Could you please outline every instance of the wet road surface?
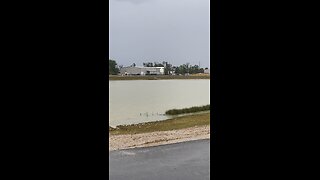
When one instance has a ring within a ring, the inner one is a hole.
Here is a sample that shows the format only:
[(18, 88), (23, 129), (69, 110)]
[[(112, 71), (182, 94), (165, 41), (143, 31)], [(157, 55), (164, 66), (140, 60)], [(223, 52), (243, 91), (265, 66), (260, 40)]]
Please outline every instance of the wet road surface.
[(174, 144), (153, 147), (139, 148), (127, 150), (122, 150), (109, 152), (109, 176), (110, 180), (181, 180), (206, 180), (210, 179), (210, 140), (195, 140), (197, 141), (192, 141)]

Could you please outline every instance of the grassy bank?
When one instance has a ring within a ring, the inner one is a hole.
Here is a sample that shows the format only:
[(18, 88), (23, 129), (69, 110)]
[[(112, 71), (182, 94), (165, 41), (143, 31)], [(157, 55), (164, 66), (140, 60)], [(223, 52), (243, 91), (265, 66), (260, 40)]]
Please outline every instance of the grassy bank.
[(164, 131), (181, 129), (198, 126), (209, 125), (210, 123), (210, 112), (208, 113), (200, 114), (183, 116), (161, 121), (144, 123), (122, 126), (117, 126), (117, 128), (113, 128), (109, 127), (109, 132), (111, 135), (130, 134), (134, 134), (151, 132), (158, 131)]
[(193, 107), (180, 109), (175, 109), (169, 110), (164, 113), (167, 115), (175, 115), (182, 114), (193, 113), (197, 112), (206, 111), (210, 110), (210, 105), (204, 105), (206, 106), (201, 106), (195, 107), (197, 106)]
[(210, 79), (210, 75), (206, 75), (205, 74), (201, 75), (197, 75), (183, 76), (174, 75), (176, 76), (165, 75), (147, 76), (123, 76), (113, 75), (109, 75), (109, 80), (163, 80), (180, 79)]

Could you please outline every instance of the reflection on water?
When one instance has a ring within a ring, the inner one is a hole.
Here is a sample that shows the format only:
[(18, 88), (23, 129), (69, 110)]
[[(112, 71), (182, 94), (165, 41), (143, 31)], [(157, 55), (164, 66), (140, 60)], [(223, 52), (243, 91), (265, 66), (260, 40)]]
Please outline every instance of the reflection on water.
[(114, 126), (122, 124), (133, 124), (152, 121), (163, 120), (169, 118), (169, 116), (164, 115), (165, 111), (171, 109), (205, 105), (210, 104), (210, 80), (136, 80), (131, 80), (129, 81), (109, 81), (109, 125)]

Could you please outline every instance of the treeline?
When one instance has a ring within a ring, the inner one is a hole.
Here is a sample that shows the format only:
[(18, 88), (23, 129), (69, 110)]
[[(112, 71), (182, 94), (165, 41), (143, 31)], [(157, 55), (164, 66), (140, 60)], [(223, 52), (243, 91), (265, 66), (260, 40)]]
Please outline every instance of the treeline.
[[(143, 66), (146, 67), (164, 67), (164, 71), (165, 75), (170, 75), (175, 74), (180, 75), (193, 74), (204, 73), (206, 68), (201, 68), (197, 65), (190, 65), (189, 63), (183, 64), (179, 66), (174, 66), (171, 64), (165, 61), (161, 62), (163, 63), (157, 62), (147, 62), (143, 63)], [(118, 66), (115, 60), (109, 60), (109, 75), (115, 75), (119, 73), (119, 69), (120, 69), (124, 66)], [(136, 67), (136, 64), (134, 63), (130, 66), (132, 67)]]
[(182, 114), (193, 113), (197, 112), (206, 111), (210, 110), (210, 105), (204, 105), (206, 106), (201, 106), (188, 108), (180, 109), (175, 109), (169, 110), (164, 113), (167, 115), (175, 115)]
[(173, 65), (169, 63), (164, 61), (165, 62), (160, 63), (156, 62), (152, 63), (152, 62), (143, 63), (143, 66), (146, 67), (164, 67), (165, 69), (165, 73), (166, 75), (171, 74), (183, 74), (181, 75), (189, 74), (193, 74), (204, 73), (205, 69), (203, 68), (201, 68), (197, 65), (190, 65), (189, 63), (183, 64), (179, 66), (173, 66)]
[(184, 74), (182, 75), (189, 74), (193, 74), (204, 73), (205, 69), (201, 68), (197, 65), (191, 66), (193, 65), (189, 65), (188, 63), (186, 64), (180, 65), (179, 67), (175, 67), (174, 70), (176, 74)]

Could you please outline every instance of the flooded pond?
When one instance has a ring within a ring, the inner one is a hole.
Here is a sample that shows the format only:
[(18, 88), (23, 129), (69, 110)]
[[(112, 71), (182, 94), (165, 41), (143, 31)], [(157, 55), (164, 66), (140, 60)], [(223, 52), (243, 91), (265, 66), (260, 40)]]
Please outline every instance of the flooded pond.
[(114, 126), (126, 124), (134, 124), (144, 122), (163, 120), (170, 118), (170, 116), (164, 115), (165, 111), (176, 108), (178, 109), (182, 108), (186, 108), (194, 106), (200, 106), (210, 104), (210, 80), (207, 79), (203, 80), (195, 79), (197, 80), (145, 80), (113, 81), (109, 81), (109, 125)]

